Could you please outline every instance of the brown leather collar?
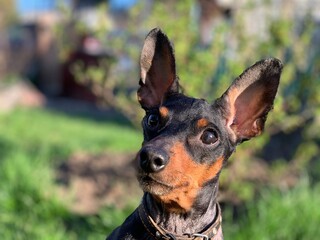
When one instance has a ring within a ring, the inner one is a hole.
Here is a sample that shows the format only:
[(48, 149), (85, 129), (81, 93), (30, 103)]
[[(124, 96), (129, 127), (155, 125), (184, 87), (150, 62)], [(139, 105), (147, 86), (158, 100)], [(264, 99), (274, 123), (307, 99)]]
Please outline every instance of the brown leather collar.
[(216, 207), (217, 211), (216, 216), (212, 223), (208, 227), (206, 230), (200, 233), (177, 235), (170, 233), (161, 227), (156, 224), (149, 214), (148, 215), (144, 206), (144, 200), (140, 205), (138, 209), (139, 216), (141, 221), (149, 235), (155, 239), (172, 240), (222, 240), (223, 238), (221, 224), (222, 219), (220, 206), (219, 203), (216, 203)]

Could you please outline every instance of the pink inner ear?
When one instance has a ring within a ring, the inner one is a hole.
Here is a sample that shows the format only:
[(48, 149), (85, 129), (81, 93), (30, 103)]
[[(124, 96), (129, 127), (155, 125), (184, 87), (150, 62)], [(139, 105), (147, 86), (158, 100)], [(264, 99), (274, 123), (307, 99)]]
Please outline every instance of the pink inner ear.
[(270, 103), (268, 95), (268, 91), (264, 87), (253, 84), (247, 88), (242, 92), (235, 98), (234, 107), (234, 114), (232, 123), (230, 127), (231, 127), (238, 137), (245, 138), (250, 138), (259, 135), (263, 131), (264, 123), (264, 116), (268, 113)]
[(222, 107), (226, 108), (224, 112), (226, 118), (227, 126), (231, 128), (234, 140), (239, 141), (259, 135), (263, 130), (267, 115), (272, 108), (274, 99), (276, 95), (282, 68), (281, 62), (276, 59), (270, 58), (268, 59), (262, 60), (256, 63), (247, 69), (237, 78), (234, 81), (227, 91), (223, 94), (222, 98), (223, 102)]

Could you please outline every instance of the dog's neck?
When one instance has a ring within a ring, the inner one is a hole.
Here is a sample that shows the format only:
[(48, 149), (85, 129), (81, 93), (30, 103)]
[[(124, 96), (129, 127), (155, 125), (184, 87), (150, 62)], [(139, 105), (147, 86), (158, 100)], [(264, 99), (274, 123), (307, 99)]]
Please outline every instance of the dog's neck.
[(174, 234), (178, 235), (198, 233), (206, 229), (213, 221), (216, 217), (217, 211), (216, 207), (218, 188), (218, 183), (216, 182), (205, 186), (200, 190), (195, 203), (192, 209), (185, 213), (179, 213), (166, 210), (166, 207), (160, 202), (156, 201), (152, 195), (146, 192), (144, 195), (145, 208), (148, 213), (158, 226), (167, 231)]

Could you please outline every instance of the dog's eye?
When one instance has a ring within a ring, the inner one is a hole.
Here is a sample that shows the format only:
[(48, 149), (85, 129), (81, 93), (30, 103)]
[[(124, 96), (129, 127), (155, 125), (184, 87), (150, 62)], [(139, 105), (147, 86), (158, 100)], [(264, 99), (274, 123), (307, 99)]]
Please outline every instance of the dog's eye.
[(213, 129), (208, 129), (204, 131), (201, 137), (201, 141), (205, 144), (208, 145), (213, 144), (218, 140), (218, 136), (217, 132)]
[(155, 114), (150, 114), (147, 119), (147, 125), (152, 128), (154, 128), (158, 126), (159, 122), (159, 116)]

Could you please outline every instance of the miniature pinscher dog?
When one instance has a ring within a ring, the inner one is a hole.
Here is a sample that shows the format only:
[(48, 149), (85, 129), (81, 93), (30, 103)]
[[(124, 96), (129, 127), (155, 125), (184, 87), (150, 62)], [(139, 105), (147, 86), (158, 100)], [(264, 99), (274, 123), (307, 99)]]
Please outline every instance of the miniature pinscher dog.
[(258, 62), (244, 71), (231, 85), (221, 97), (210, 103), (203, 99), (198, 99), (182, 95), (176, 71), (174, 51), (168, 38), (160, 29), (156, 28), (149, 33), (145, 40), (140, 59), (141, 73), (137, 95), (140, 104), (146, 114), (142, 121), (144, 136), (142, 147), (136, 156), (137, 168), (137, 177), (144, 194), (141, 204), (125, 221), (121, 226), (114, 230), (107, 239), (112, 240), (124, 239), (128, 240), (139, 239), (223, 239), (221, 224), (221, 211), (217, 200), (219, 175), (227, 160), (234, 151), (237, 145), (262, 133), (268, 113), (272, 109), (277, 90), (282, 69), (282, 64), (278, 59), (270, 58)]

